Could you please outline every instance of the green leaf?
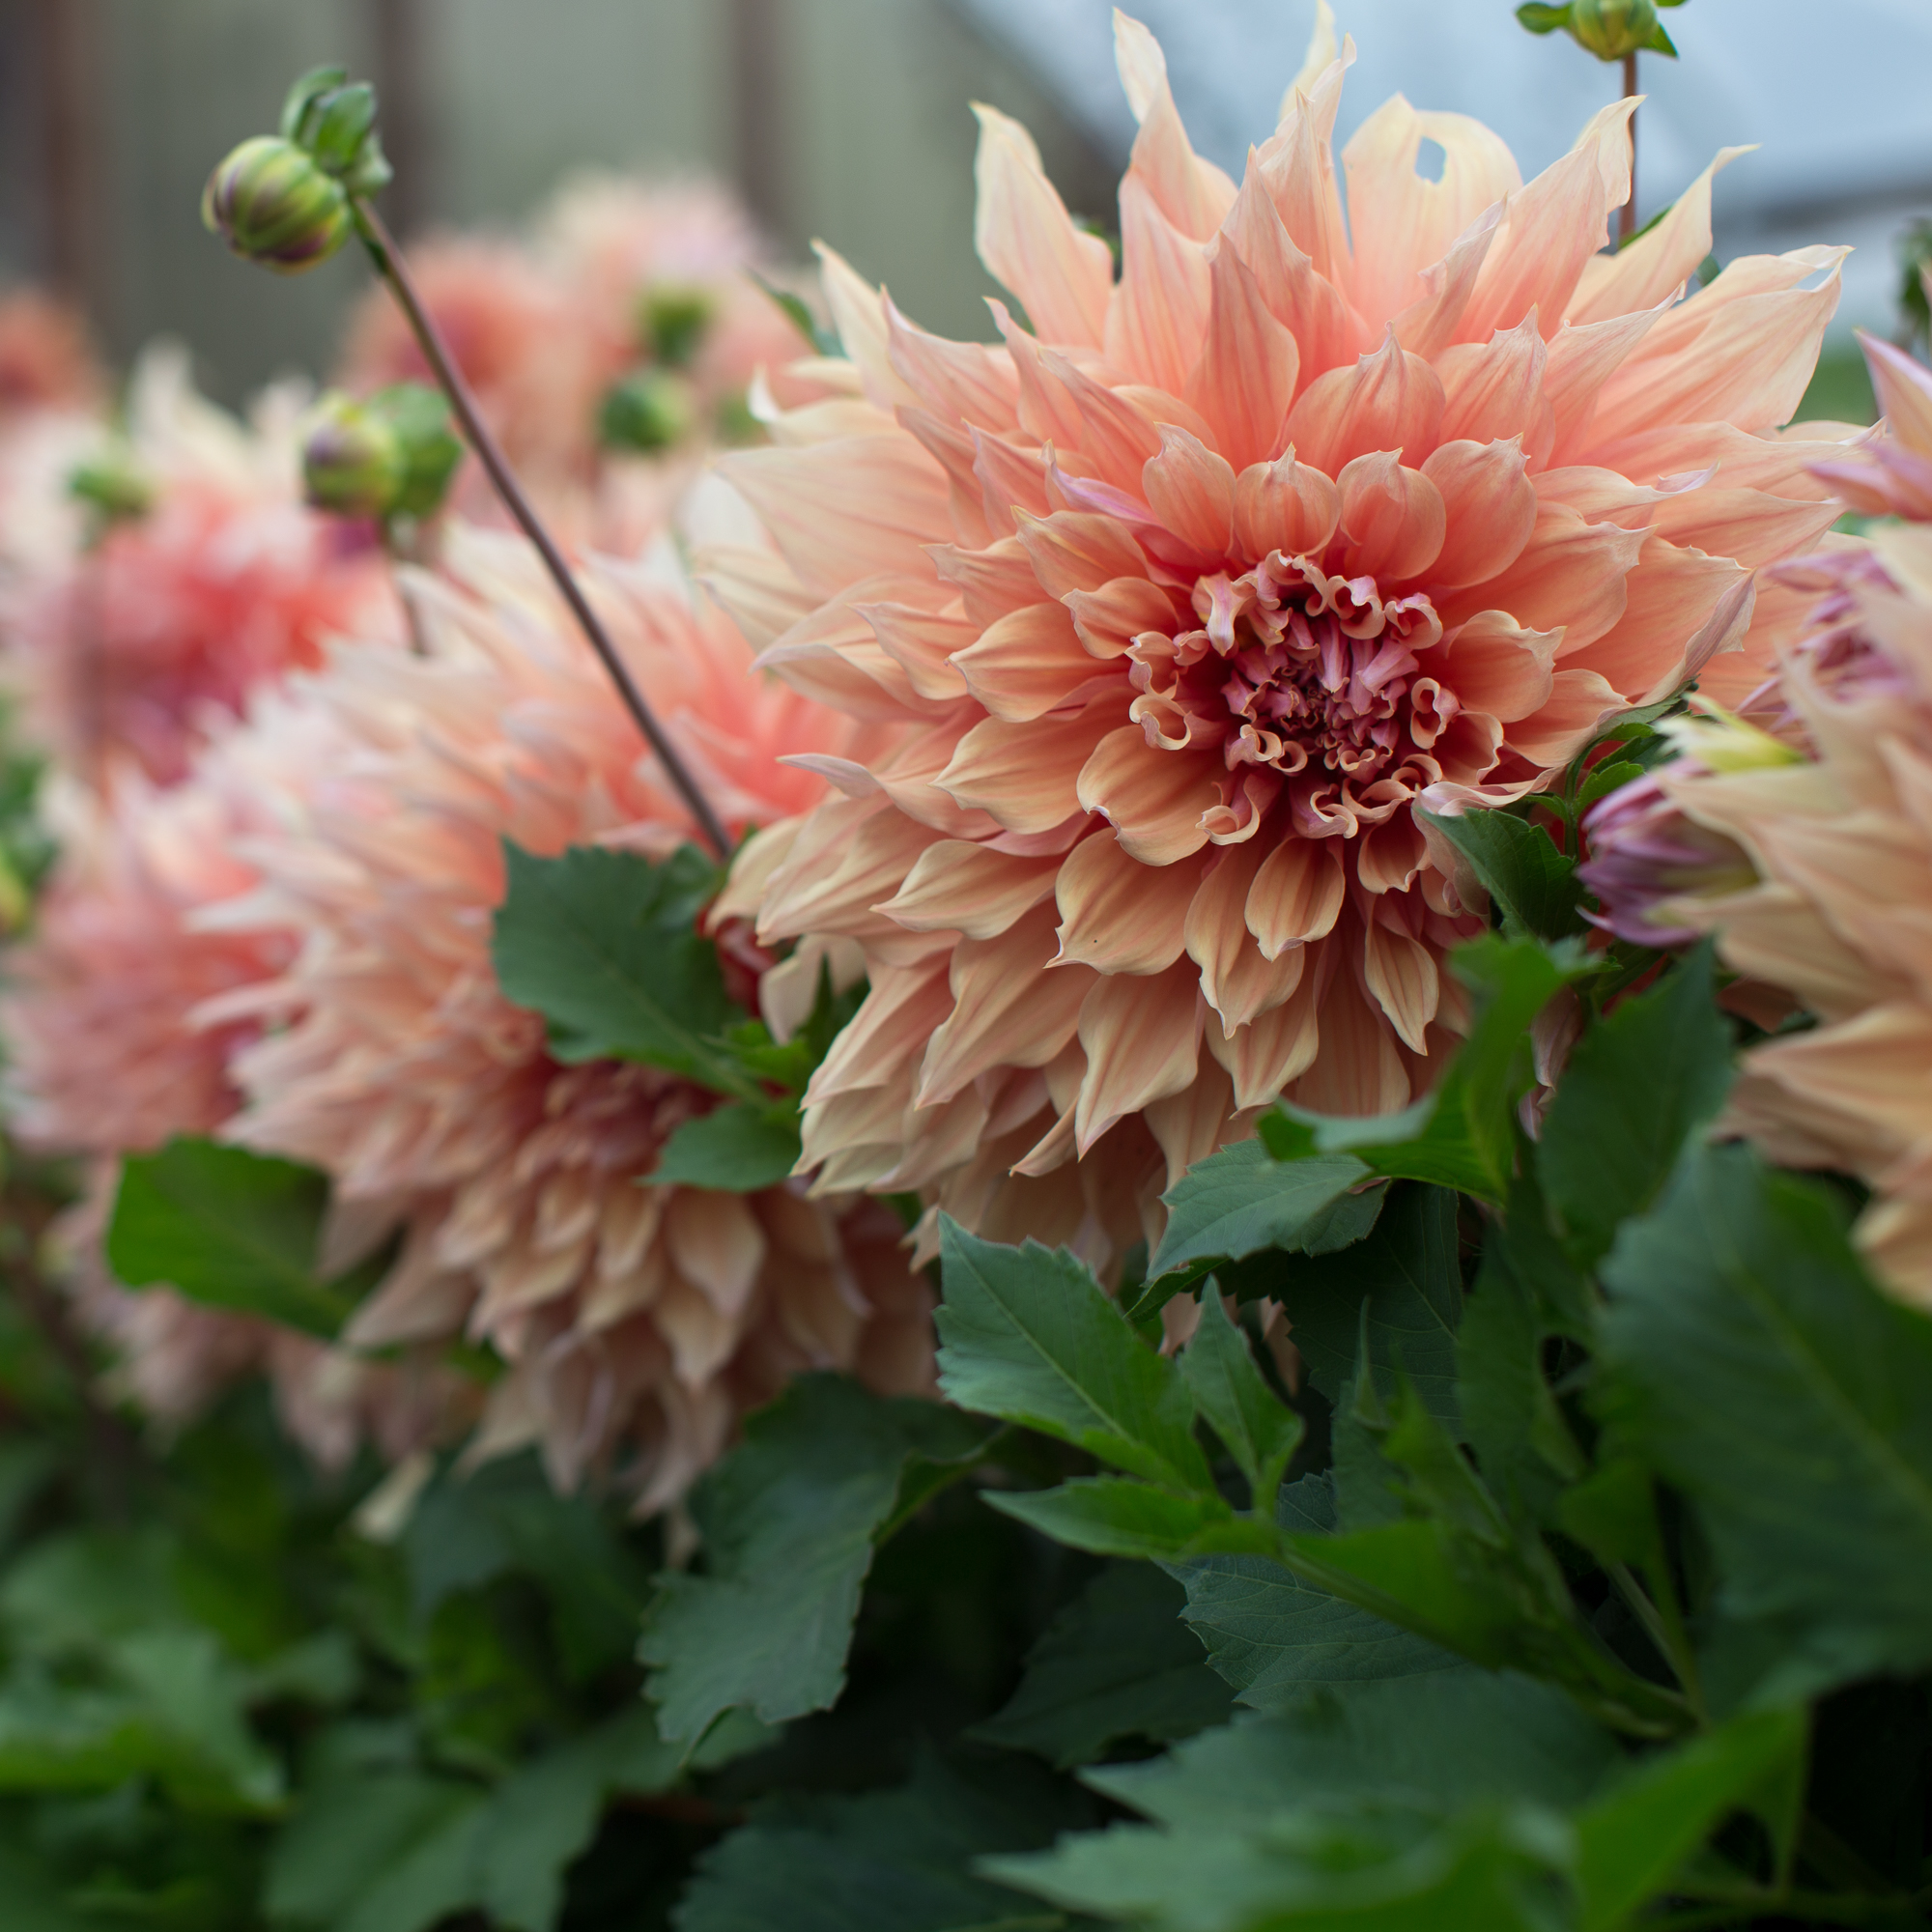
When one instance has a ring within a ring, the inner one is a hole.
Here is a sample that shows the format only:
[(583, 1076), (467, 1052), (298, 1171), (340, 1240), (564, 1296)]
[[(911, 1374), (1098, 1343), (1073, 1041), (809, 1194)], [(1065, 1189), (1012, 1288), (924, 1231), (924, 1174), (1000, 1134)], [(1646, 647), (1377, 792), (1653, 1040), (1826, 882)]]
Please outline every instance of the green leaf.
[(1374, 1205), (1338, 1231), (1333, 1228), (1336, 1208), (1371, 1174), (1361, 1162), (1347, 1154), (1313, 1158), (1284, 1167), (1257, 1141), (1244, 1141), (1226, 1147), (1195, 1163), (1162, 1198), (1170, 1212), (1166, 1230), (1149, 1264), (1149, 1281), (1212, 1261), (1238, 1259), (1268, 1248), (1325, 1252), (1333, 1232), (1345, 1233), (1337, 1247), (1361, 1236), (1353, 1231), (1360, 1217), (1372, 1221), (1379, 1207), (1379, 1192), (1367, 1197)]
[(723, 1192), (747, 1193), (777, 1185), (788, 1177), (802, 1154), (799, 1121), (795, 1107), (739, 1102), (684, 1122), (665, 1145), (657, 1168), (645, 1179), (650, 1184), (694, 1186)]
[(1591, 1264), (1607, 1251), (1621, 1222), (1647, 1209), (1666, 1181), (1688, 1138), (1716, 1118), (1728, 1093), (1732, 1075), (1732, 1037), (1713, 999), (1712, 952), (1707, 943), (1642, 995), (1628, 1000), (1584, 1035), (1575, 1048), (1545, 1120), (1536, 1164), (1550, 1208), (1578, 1260)]
[(1505, 942), (1492, 935), (1458, 950), (1449, 963), (1476, 993), (1476, 1021), (1435, 1090), (1398, 1114), (1368, 1118), (1320, 1116), (1282, 1102), (1257, 1124), (1262, 1139), (1279, 1160), (1300, 1160), (1312, 1153), (1351, 1153), (1378, 1174), (1431, 1181), (1500, 1203), (1507, 1193), (1516, 1158), (1516, 1101), (1530, 1082), (1528, 1030), (1539, 1011), (1580, 964), (1575, 952), (1556, 953), (1531, 941)]
[(616, 1057), (657, 1065), (737, 1098), (761, 1097), (722, 1042), (725, 1030), (745, 1016), (726, 994), (715, 948), (694, 927), (698, 911), (718, 887), (717, 867), (690, 845), (660, 865), (633, 853), (574, 846), (556, 858), (538, 858), (505, 840), (506, 895), (496, 916), (493, 959), (505, 997), (541, 1013), (549, 1024), (552, 1051), (566, 1063)]
[(1547, 0), (1525, 0), (1517, 10), (1516, 16), (1519, 22), (1530, 32), (1541, 36), (1568, 27), (1571, 10), (1567, 0), (1562, 5), (1547, 4)]
[(876, 1541), (892, 1527), (907, 1489), (930, 1494), (932, 1465), (949, 1474), (964, 1473), (988, 1440), (983, 1422), (914, 1398), (885, 1401), (839, 1378), (815, 1374), (796, 1381), (778, 1402), (748, 1419), (744, 1440), (699, 1484), (691, 1505), (704, 1539), (704, 1573), (668, 1573), (645, 1617), (639, 1655), (652, 1669), (649, 1685), (664, 1737), (696, 1740), (723, 1712), (743, 1706), (770, 1724), (831, 1706), (841, 1690), (854, 1620)]
[(1729, 1816), (1744, 1809), (1761, 1818), (1771, 1835), (1780, 1872), (1788, 1867), (1804, 1793), (1808, 1722), (1803, 1710), (1772, 1710), (1739, 1715), (1718, 1729), (1646, 1762), (1578, 1815), (1577, 1882), (1582, 1902), (1580, 1932), (1612, 1932), (1652, 1900), (1668, 1891), (1691, 1856)]
[[(1186, 1617), (1208, 1650), (1213, 1668), (1240, 1692), (1239, 1702), (1269, 1711), (1300, 1698), (1314, 1686), (1359, 1679), (1406, 1678), (1461, 1666), (1455, 1655), (1334, 1595), (1301, 1581), (1271, 1559), (1219, 1554), (1182, 1563), (1175, 1571), (1187, 1592)], [(1303, 1477), (1280, 1493), (1277, 1522), (1291, 1531), (1328, 1533), (1336, 1528), (1333, 1480), (1326, 1473)]]
[(1747, 1147), (1695, 1148), (1654, 1213), (1624, 1228), (1603, 1273), (1613, 1294), (1604, 1321), (1604, 1353), (1614, 1374), (1606, 1398), (1620, 1434), (1692, 1500), (1718, 1558), (1720, 1610), (1737, 1621), (1775, 1624), (1789, 1647), (1756, 1693), (1762, 1700), (1888, 1670), (1909, 1675), (1932, 1662), (1932, 1319), (1887, 1297), (1873, 1285), (1820, 1187), (1767, 1169)]
[(1452, 1424), (1456, 1417), (1456, 1332), (1463, 1307), (1455, 1195), (1446, 1189), (1404, 1183), (1395, 1186), (1374, 1232), (1361, 1245), (1343, 1254), (1300, 1261), (1285, 1271), (1274, 1291), (1290, 1317), (1293, 1337), (1314, 1385), (1332, 1405), (1357, 1371), (1357, 1352), (1365, 1326), (1377, 1389), (1385, 1397), (1393, 1393), (1401, 1377), (1406, 1375), (1431, 1410)]
[(908, 1786), (853, 1797), (786, 1797), (761, 1805), (752, 1821), (704, 1854), (676, 1912), (677, 1932), (956, 1932), (1008, 1926), (1010, 1932), (1051, 1932), (1059, 1920), (1036, 1917), (1027, 1900), (971, 1872), (975, 1860), (985, 1853), (1037, 1847), (1088, 1814), (1080, 1796), (1023, 1760), (1005, 1759), (993, 1773), (971, 1777), (926, 1755), (922, 1758)]
[(201, 1139), (177, 1137), (156, 1153), (126, 1156), (105, 1245), (107, 1260), (119, 1280), (134, 1288), (165, 1284), (203, 1305), (254, 1314), (325, 1338), (334, 1336), (354, 1303), (337, 1285), (319, 1282), (312, 1273), (318, 1236), (327, 1199), (327, 1179), (311, 1168)]
[(1578, 791), (1576, 803), (1577, 811), (1580, 815), (1605, 797), (1644, 776), (1646, 768), (1643, 764), (1628, 759), (1607, 760), (1594, 768)]
[(1193, 1433), (1193, 1406), (1176, 1365), (1144, 1341), (1075, 1256), (1030, 1241), (1017, 1248), (981, 1241), (944, 1217), (941, 1241), (944, 1302), (938, 1313), (940, 1387), (959, 1406), (1015, 1422), (1075, 1444), (1104, 1462), (1179, 1490), (1213, 1493), (1208, 1465)]
[(797, 329), (813, 354), (822, 356), (842, 357), (845, 351), (837, 332), (820, 326), (804, 300), (796, 294), (778, 287), (753, 268), (744, 271), (776, 304)]
[(1504, 935), (1554, 941), (1583, 931), (1585, 924), (1578, 910), (1581, 894), (1574, 861), (1566, 856), (1542, 828), (1505, 810), (1477, 810), (1455, 815), (1422, 814), (1429, 827), (1448, 840), (1468, 862), (1502, 916)]
[(1200, 1414), (1208, 1421), (1249, 1482), (1254, 1508), (1267, 1513), (1304, 1431), (1302, 1419), (1278, 1399), (1254, 1362), (1245, 1331), (1229, 1319), (1220, 1293), (1210, 1291), (1203, 1298), (1201, 1319), (1191, 1341), (1179, 1357), (1180, 1372)]
[(1062, 1769), (1095, 1761), (1123, 1740), (1167, 1742), (1191, 1736), (1226, 1720), (1232, 1701), (1229, 1684), (1209, 1667), (1199, 1639), (1180, 1616), (1187, 1599), (1179, 1583), (1144, 1562), (1116, 1562), (1103, 1569), (1057, 1618), (1028, 1654), (1019, 1690), (1001, 1711), (969, 1734), (981, 1742), (1038, 1753)]
[(984, 1498), (990, 1505), (1058, 1542), (1098, 1554), (1173, 1561), (1193, 1551), (1209, 1531), (1224, 1530), (1234, 1537), (1242, 1528), (1227, 1504), (1217, 1497), (1177, 1494), (1126, 1477), (1079, 1478), (1050, 1490), (1020, 1492), (987, 1491)]

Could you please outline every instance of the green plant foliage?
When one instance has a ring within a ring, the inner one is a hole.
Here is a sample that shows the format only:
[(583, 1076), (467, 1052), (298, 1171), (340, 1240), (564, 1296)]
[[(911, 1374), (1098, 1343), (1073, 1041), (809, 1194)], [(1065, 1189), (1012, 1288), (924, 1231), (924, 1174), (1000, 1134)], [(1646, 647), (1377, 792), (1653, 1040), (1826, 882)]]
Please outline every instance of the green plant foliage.
[(645, 1620), (639, 1655), (654, 1667), (649, 1683), (665, 1737), (695, 1742), (725, 1712), (744, 1707), (770, 1724), (829, 1707), (843, 1689), (846, 1651), (874, 1548), (935, 1485), (963, 1473), (984, 1448), (989, 1432), (971, 1418), (922, 1401), (882, 1401), (838, 1378), (810, 1376), (750, 1425), (745, 1441), (698, 1487), (692, 1510), (705, 1537), (705, 1572), (665, 1574)]
[(686, 1122), (672, 1134), (648, 1180), (654, 1184), (694, 1186), (727, 1192), (753, 1192), (781, 1183), (790, 1173), (801, 1155), (801, 1140), (796, 1107), (789, 1103), (773, 1104), (740, 1101)]
[(1465, 859), (1490, 896), (1506, 937), (1556, 941), (1586, 929), (1579, 911), (1582, 890), (1576, 876), (1576, 861), (1565, 854), (1544, 830), (1522, 817), (1506, 810), (1474, 810), (1454, 816), (1423, 813), (1428, 824)]
[(311, 1334), (332, 1337), (355, 1302), (356, 1274), (329, 1283), (317, 1278), (313, 1264), (328, 1192), (327, 1179), (311, 1168), (202, 1139), (177, 1137), (157, 1152), (126, 1157), (105, 1245), (108, 1263), (121, 1281), (137, 1288), (162, 1284), (209, 1306), (258, 1315)]

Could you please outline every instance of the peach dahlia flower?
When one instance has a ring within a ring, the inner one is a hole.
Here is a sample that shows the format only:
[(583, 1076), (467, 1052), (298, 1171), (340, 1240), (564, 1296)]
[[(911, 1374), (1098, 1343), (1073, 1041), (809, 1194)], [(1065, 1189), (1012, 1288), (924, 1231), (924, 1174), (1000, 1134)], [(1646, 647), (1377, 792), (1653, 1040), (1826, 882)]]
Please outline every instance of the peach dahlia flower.
[[(1160, 1185), (1284, 1091), (1315, 1108), (1363, 1113), (1399, 1106), (1431, 1080), (1464, 1013), (1442, 954), (1480, 924), (1435, 862), (1414, 809), (1480, 810), (1533, 790), (1620, 711), (1663, 696), (1749, 636), (1755, 568), (1814, 540), (1836, 513), (1804, 463), (1840, 445), (1776, 434), (1803, 393), (1834, 296), (1839, 250), (1740, 259), (1701, 290), (1714, 164), (1648, 235), (1613, 257), (1598, 252), (1628, 185), (1627, 100), (1603, 111), (1565, 156), (1525, 186), (1502, 142), (1474, 121), (1389, 100), (1332, 160), (1329, 141), (1349, 53), (1299, 81), (1238, 185), (1190, 151), (1151, 36), (1117, 14), (1118, 64), (1140, 129), (1119, 198), (1123, 268), (1068, 215), (1022, 128), (981, 107), (977, 243), (1028, 320), (994, 302), (994, 346), (933, 337), (830, 256), (827, 286), (850, 363), (846, 397), (777, 416), (771, 447), (724, 460), (780, 552), (716, 555), (709, 578), (783, 677), (854, 714), (905, 727), (886, 756), (827, 768), (840, 795), (753, 843), (731, 894), (769, 940), (836, 933), (864, 947), (871, 992), (810, 1088), (805, 1149), (823, 1187), (925, 1188), (969, 1225), (1119, 1248)], [(1425, 138), (1445, 151), (1439, 182), (1416, 173)]]
[[(219, 914), (224, 929), (295, 932), (300, 950), (281, 976), (202, 1009), (205, 1020), (271, 1014), (279, 1021), (232, 1063), (248, 1103), (224, 1132), (244, 1145), (315, 1163), (330, 1173), (338, 1205), (385, 1214), (407, 1231), (399, 1261), (346, 1331), (352, 1347), (443, 1343), (465, 1334), (493, 1346), (512, 1366), (493, 1389), (479, 1448), (539, 1441), (560, 1485), (606, 1465), (651, 1509), (676, 1494), (720, 1449), (738, 1416), (804, 1366), (850, 1368), (890, 1388), (922, 1386), (930, 1373), (926, 1289), (907, 1270), (897, 1220), (878, 1203), (825, 1204), (789, 1185), (748, 1196), (639, 1185), (671, 1130), (716, 1103), (712, 1095), (652, 1067), (606, 1062), (564, 1066), (549, 1055), (542, 1018), (506, 1001), (491, 969), (492, 913), (504, 892), (503, 838), (543, 855), (599, 840), (664, 853), (691, 836), (687, 817), (523, 546), (456, 528), (445, 578), (412, 583), (424, 657), (348, 648), (298, 692), (348, 748), (286, 823), (241, 845), (263, 883)], [(797, 813), (820, 794), (822, 780), (778, 763), (781, 753), (842, 754), (866, 745), (848, 722), (751, 672), (749, 652), (724, 619), (643, 566), (607, 567), (595, 589), (645, 689), (732, 827)]]
[(1666, 915), (1716, 935), (1722, 957), (1740, 973), (1795, 996), (1820, 1024), (1759, 1045), (1747, 1056), (1733, 1100), (1732, 1122), (1788, 1163), (1850, 1170), (1877, 1190), (1856, 1232), (1880, 1275), (1907, 1299), (1932, 1307), (1932, 374), (1886, 343), (1864, 342), (1890, 435), (1859, 456), (1831, 464), (1830, 475), (1850, 501), (1909, 520), (1873, 529), (1870, 558), (1833, 557), (1788, 574), (1823, 599), (1812, 637), (1786, 660), (1776, 690), (1782, 736), (1804, 747), (1803, 756), (1685, 761), (1660, 771), (1661, 788), (1699, 833), (1732, 840), (1758, 877), (1730, 894), (1696, 893), (1665, 903)]

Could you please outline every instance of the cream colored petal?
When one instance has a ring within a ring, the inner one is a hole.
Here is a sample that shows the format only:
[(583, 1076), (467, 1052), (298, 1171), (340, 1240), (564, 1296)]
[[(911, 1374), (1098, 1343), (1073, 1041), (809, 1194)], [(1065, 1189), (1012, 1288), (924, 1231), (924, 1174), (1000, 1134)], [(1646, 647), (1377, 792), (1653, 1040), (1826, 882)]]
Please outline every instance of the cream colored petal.
[(1179, 958), (1185, 946), (1185, 923), (1200, 874), (1186, 864), (1148, 867), (1124, 854), (1115, 834), (1103, 831), (1078, 844), (1062, 864), (1056, 889), (1060, 950), (1054, 964), (1079, 963), (1100, 972), (1143, 975), (1162, 972)]

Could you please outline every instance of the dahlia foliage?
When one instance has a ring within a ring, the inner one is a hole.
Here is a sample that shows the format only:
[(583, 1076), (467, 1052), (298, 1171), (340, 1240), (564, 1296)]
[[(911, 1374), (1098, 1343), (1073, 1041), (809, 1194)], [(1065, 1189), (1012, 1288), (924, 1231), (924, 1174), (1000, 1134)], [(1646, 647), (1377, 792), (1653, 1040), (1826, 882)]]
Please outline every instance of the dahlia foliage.
[[(1282, 1094), (1328, 1113), (1393, 1112), (1434, 1083), (1469, 1012), (1444, 956), (1484, 927), (1424, 815), (1488, 810), (1539, 791), (1621, 712), (1664, 698), (1726, 652), (1765, 663), (1791, 611), (1753, 621), (1754, 572), (1814, 542), (1840, 512), (1809, 467), (1850, 431), (1778, 432), (1803, 394), (1835, 295), (1840, 249), (1740, 259), (1701, 289), (1715, 163), (1640, 242), (1603, 256), (1606, 215), (1629, 196), (1628, 100), (1603, 111), (1565, 156), (1526, 185), (1505, 147), (1477, 122), (1388, 101), (1332, 160), (1329, 143), (1350, 53), (1307, 73), (1237, 185), (1188, 147), (1152, 38), (1119, 18), (1117, 58), (1140, 129), (1120, 198), (1122, 267), (1069, 216), (1018, 125), (980, 109), (979, 252), (1026, 313), (994, 302), (995, 347), (935, 338), (828, 255), (827, 291), (851, 362), (847, 396), (777, 415), (774, 446), (725, 460), (779, 553), (714, 557), (708, 579), (795, 689), (901, 730), (886, 755), (828, 771), (841, 795), (753, 843), (734, 893), (767, 942), (838, 934), (864, 948), (872, 991), (808, 1095), (805, 1154), (826, 1187), (917, 1188), (971, 1227), (1067, 1240), (1098, 1262), (1160, 1224), (1152, 1197)], [(1445, 152), (1439, 182), (1416, 172), (1424, 139)]]

